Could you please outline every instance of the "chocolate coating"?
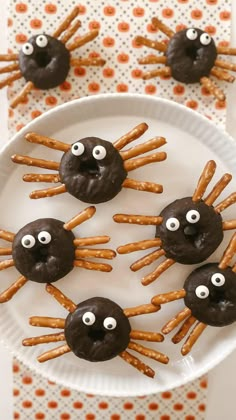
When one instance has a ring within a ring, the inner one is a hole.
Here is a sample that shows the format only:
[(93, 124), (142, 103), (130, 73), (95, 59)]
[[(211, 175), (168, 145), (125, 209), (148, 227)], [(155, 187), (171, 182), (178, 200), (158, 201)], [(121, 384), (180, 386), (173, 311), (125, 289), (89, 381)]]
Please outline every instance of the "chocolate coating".
[[(95, 297), (84, 301), (79, 304), (74, 312), (69, 314), (66, 319), (65, 332), (65, 337), (68, 345), (77, 357), (93, 362), (105, 361), (113, 358), (126, 349), (130, 340), (129, 334), (130, 336), (131, 327), (128, 319), (124, 314), (122, 308), (112, 301), (102, 297)], [(111, 330), (106, 329), (104, 326), (104, 320), (110, 316), (116, 320), (117, 324), (115, 328)], [(86, 325), (83, 321), (83, 315), (88, 312), (93, 313), (95, 317), (93, 325)]]
[[(74, 234), (70, 231), (65, 230), (63, 227), (64, 222), (56, 219), (48, 218), (43, 219), (39, 219), (24, 226), (15, 236), (13, 243), (13, 251), (12, 253), (15, 265), (19, 272), (29, 280), (40, 283), (52, 283), (63, 277), (73, 269), (73, 262), (75, 258), (75, 248), (73, 242), (74, 238)], [(47, 236), (50, 240), (49, 234), (51, 236), (51, 240), (47, 243)], [(22, 245), (22, 239), (26, 246), (30, 246), (29, 248)]]
[[(193, 271), (186, 280), (184, 284), (184, 288), (186, 291), (185, 303), (187, 307), (191, 309), (192, 315), (198, 319), (199, 321), (212, 326), (223, 326), (228, 325), (236, 321), (236, 275), (229, 266), (223, 270), (219, 268), (217, 263), (211, 263), (202, 266)], [(206, 286), (209, 291), (208, 297), (202, 298), (197, 297), (196, 292), (196, 288), (202, 285)], [(212, 275), (217, 274), (215, 273), (224, 275), (225, 281), (224, 285), (214, 285), (212, 282)]]
[[(160, 215), (163, 219), (162, 224), (156, 228), (156, 237), (160, 237), (162, 244), (162, 248), (165, 250), (167, 258), (171, 258), (177, 262), (184, 264), (193, 264), (202, 262), (212, 254), (217, 248), (223, 239), (222, 218), (220, 214), (215, 212), (213, 206), (207, 206), (203, 201), (193, 202), (191, 197), (184, 197), (173, 202), (163, 209)], [(189, 223), (186, 217), (187, 213), (192, 210), (197, 211), (200, 217), (196, 223)], [(170, 218), (176, 218), (179, 223), (179, 229), (172, 231), (167, 228), (166, 223)]]
[(167, 64), (171, 69), (172, 77), (178, 81), (185, 83), (194, 83), (199, 82), (202, 77), (209, 76), (211, 70), (214, 64), (217, 54), (215, 43), (212, 37), (209, 45), (204, 45), (201, 41), (201, 35), (206, 33), (197, 28), (191, 28), (197, 32), (197, 36), (196, 39), (188, 39), (187, 33), (189, 29), (185, 29), (175, 33), (173, 37), (169, 41), (166, 53), (167, 60)]
[[(123, 161), (119, 153), (111, 143), (105, 140), (100, 139), (96, 137), (88, 137), (80, 140), (72, 145), (71, 150), (65, 152), (62, 158), (59, 171), (61, 182), (64, 183), (68, 192), (75, 197), (80, 200), (87, 203), (96, 204), (108, 201), (115, 197), (120, 192), (123, 182), (127, 176), (127, 172), (125, 171)], [(84, 151), (81, 155), (77, 156), (72, 153), (73, 146), (77, 145), (81, 146), (82, 143)], [(99, 147), (104, 148), (106, 153), (105, 157), (101, 159), (95, 158), (94, 156)]]
[[(19, 52), (19, 64), (22, 74), (26, 81), (31, 81), (37, 89), (49, 89), (57, 86), (64, 82), (68, 74), (70, 66), (70, 53), (62, 42), (55, 38), (45, 34), (41, 35), (32, 36)], [(36, 43), (40, 44), (39, 40), (42, 37), (47, 40), (47, 45), (41, 47)], [(27, 46), (29, 51), (33, 52), (25, 54), (24, 51), (27, 51)]]

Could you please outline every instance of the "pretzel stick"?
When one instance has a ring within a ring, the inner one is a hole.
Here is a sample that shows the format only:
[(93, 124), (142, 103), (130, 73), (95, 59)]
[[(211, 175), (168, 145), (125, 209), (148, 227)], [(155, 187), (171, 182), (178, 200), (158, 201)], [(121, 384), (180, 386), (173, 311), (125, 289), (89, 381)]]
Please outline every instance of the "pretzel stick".
[(217, 99), (220, 101), (225, 101), (226, 98), (224, 92), (220, 89), (218, 87), (212, 80), (207, 77), (202, 77), (200, 80), (200, 82), (205, 89)]
[(104, 66), (106, 62), (107, 61), (101, 58), (71, 58), (70, 62), (71, 66)]
[(16, 163), (29, 166), (34, 166), (46, 169), (53, 170), (59, 170), (60, 164), (57, 162), (40, 159), (34, 158), (33, 157), (20, 155), (14, 154), (11, 158), (14, 163)]
[(128, 348), (141, 354), (145, 356), (155, 360), (161, 363), (166, 364), (169, 362), (169, 358), (164, 354), (155, 350), (145, 347), (137, 343), (130, 341), (129, 345), (128, 343)]
[(81, 26), (81, 22), (80, 20), (76, 20), (69, 28), (60, 39), (61, 42), (65, 44), (68, 42)]
[(144, 191), (154, 193), (162, 193), (163, 191), (163, 187), (162, 185), (150, 182), (138, 181), (135, 180), (130, 178), (126, 178), (122, 185), (123, 188), (127, 188), (136, 190), (140, 191)]
[(111, 237), (103, 235), (105, 236), (88, 237), (84, 238), (75, 238), (73, 242), (76, 247), (94, 245), (108, 243), (110, 240), (110, 238)]
[(223, 270), (229, 266), (232, 259), (236, 252), (236, 233), (234, 233), (225, 251), (224, 252), (219, 264), (218, 265), (219, 268)]
[(11, 84), (12, 82), (17, 80), (21, 78), (22, 77), (23, 77), (21, 72), (19, 71), (17, 72), (12, 75), (7, 77), (7, 78), (0, 81), (0, 89), (6, 86)]
[(152, 154), (142, 158), (129, 159), (124, 162), (124, 167), (127, 172), (129, 172), (143, 166), (156, 162), (160, 162), (165, 160), (167, 156), (166, 152), (159, 152)]
[(18, 104), (23, 102), (29, 93), (34, 87), (34, 84), (30, 81), (28, 81), (23, 88), (14, 98), (11, 102), (10, 104), (11, 108), (15, 109)]
[(64, 329), (65, 325), (65, 319), (61, 318), (45, 317), (37, 316), (33, 316), (29, 318), (29, 324), (33, 326), (40, 327), (44, 327), (55, 328)]
[(19, 65), (18, 63), (15, 63), (8, 65), (4, 67), (0, 67), (0, 74), (11, 72), (15, 70), (19, 70)]
[(24, 276), (20, 276), (11, 286), (2, 293), (0, 295), (0, 303), (3, 303), (8, 301), (24, 286), (27, 281), (27, 280)]
[(236, 229), (236, 219), (233, 220), (225, 221), (222, 223), (222, 226), (223, 230), (229, 230)]
[(156, 238), (151, 240), (146, 240), (130, 243), (123, 246), (118, 247), (117, 250), (119, 254), (125, 254), (141, 250), (145, 250), (150, 248), (157, 247), (161, 246), (161, 242), (160, 238)]
[(131, 148), (122, 152), (120, 152), (120, 154), (123, 160), (126, 160), (137, 156), (150, 151), (158, 148), (166, 144), (166, 139), (163, 137), (154, 137), (154, 138), (144, 143)]
[(165, 324), (162, 329), (163, 334), (168, 334), (177, 326), (184, 320), (191, 315), (191, 311), (189, 308), (185, 307), (184, 310), (180, 311), (177, 315)]
[(63, 228), (66, 230), (71, 230), (77, 226), (83, 223), (89, 219), (92, 218), (96, 211), (96, 207), (94, 206), (89, 206), (67, 222), (63, 225)]
[(166, 52), (167, 48), (165, 43), (161, 42), (154, 41), (150, 39), (141, 36), (137, 36), (135, 39), (135, 42), (139, 45), (143, 45), (161, 52)]
[(156, 17), (153, 17), (152, 20), (152, 24), (153, 26), (161, 31), (170, 38), (174, 36), (175, 32), (173, 31), (160, 20)]
[(183, 289), (182, 289), (175, 291), (157, 295), (152, 298), (151, 303), (155, 305), (159, 305), (171, 302), (185, 297), (186, 293), (187, 292)]
[(128, 144), (142, 136), (148, 128), (148, 125), (145, 123), (141, 123), (135, 127), (130, 131), (123, 136), (121, 137), (113, 143), (113, 145), (117, 150), (121, 150), (122, 149)]
[(129, 318), (130, 317), (156, 312), (160, 309), (160, 306), (156, 306), (152, 304), (144, 304), (135, 307), (127, 308), (123, 310), (124, 314)]
[(84, 249), (77, 249), (75, 250), (75, 254), (76, 258), (94, 258), (113, 259), (116, 255), (116, 254), (113, 250), (105, 249), (88, 249), (82, 248)]
[(8, 231), (0, 230), (0, 238), (5, 240), (9, 242), (13, 242), (15, 235), (14, 233)]
[(200, 201), (202, 198), (208, 185), (213, 177), (216, 169), (216, 165), (215, 161), (211, 160), (212, 161), (208, 161), (203, 170), (198, 181), (198, 183), (193, 195), (192, 200), (194, 202)]
[(23, 175), (22, 179), (26, 182), (36, 182), (55, 183), (59, 183), (60, 181), (60, 175), (58, 174), (40, 174), (34, 173), (36, 174), (31, 173), (29, 174), (27, 174)]
[(75, 311), (77, 307), (75, 303), (73, 302), (61, 292), (61, 291), (51, 284), (47, 284), (46, 287), (46, 291), (52, 295), (67, 311), (72, 313), (73, 312)]
[(64, 184), (62, 184), (62, 185), (45, 189), (32, 191), (29, 196), (30, 196), (31, 199), (38, 199), (48, 197), (50, 197), (61, 194), (66, 192), (66, 188)]
[(209, 206), (211, 206), (215, 201), (221, 193), (226, 187), (231, 180), (232, 179), (232, 175), (227, 173), (222, 176), (222, 177), (218, 182), (213, 188), (211, 192), (209, 194), (204, 200), (205, 204)]
[(82, 36), (78, 39), (74, 40), (71, 44), (67, 45), (67, 48), (70, 52), (90, 42), (94, 39), (99, 35), (99, 31), (97, 30), (93, 30)]
[(228, 55), (236, 55), (236, 48), (232, 48), (223, 46), (223, 47), (218, 46), (217, 49), (217, 54)]
[(226, 209), (226, 208), (230, 206), (236, 202), (236, 193), (233, 193), (230, 195), (215, 207), (215, 211), (219, 213), (220, 213)]
[(0, 264), (0, 271), (11, 267), (15, 265), (14, 262), (14, 260), (12, 259), (6, 259), (8, 260), (1, 261)]
[(137, 358), (132, 355), (129, 352), (125, 351), (124, 351), (119, 354), (119, 355), (122, 359), (134, 367), (147, 376), (153, 378), (155, 375), (155, 373), (153, 369), (146, 365)]
[(12, 253), (12, 248), (0, 248), (0, 256), (2, 256), (11, 255)]
[(34, 346), (40, 344), (49, 343), (53, 342), (64, 341), (65, 339), (65, 334), (63, 333), (55, 333), (57, 334), (52, 334), (44, 335), (36, 337), (27, 338), (22, 341), (22, 345), (25, 346)]
[(195, 324), (196, 320), (197, 319), (193, 316), (189, 316), (183, 324), (177, 333), (173, 336), (172, 341), (175, 344), (179, 343), (187, 334), (191, 327)]
[(226, 61), (217, 59), (216, 61), (215, 59), (215, 63), (214, 63), (216, 67), (218, 67), (229, 70), (234, 71), (236, 71), (236, 65), (235, 63), (231, 63)]
[(199, 337), (207, 326), (206, 324), (202, 323), (198, 323), (194, 329), (192, 331), (190, 335), (184, 344), (181, 350), (181, 352), (183, 356), (189, 353), (191, 350), (193, 346)]
[(143, 74), (142, 79), (144, 80), (148, 80), (157, 77), (166, 77), (171, 76), (171, 68), (166, 66), (166, 67), (159, 69), (155, 69), (147, 72)]
[(232, 270), (235, 274), (236, 272), (236, 264), (234, 264), (232, 268)]
[(112, 267), (108, 264), (91, 262), (83, 260), (78, 259), (74, 261), (74, 266), (90, 270), (100, 271), (104, 272), (108, 272), (112, 271)]
[(221, 69), (216, 69), (218, 68), (213, 67), (210, 72), (211, 75), (219, 79), (219, 80), (223, 80), (228, 82), (230, 83), (234, 82), (235, 78), (235, 77), (226, 71)]
[(71, 350), (67, 344), (60, 346), (52, 350), (50, 350), (44, 353), (37, 358), (37, 359), (40, 363), (56, 358), (61, 356), (66, 353), (70, 352)]
[(69, 151), (71, 149), (71, 145), (39, 134), (32, 132), (25, 134), (25, 138), (28, 142), (42, 145), (47, 147), (53, 149), (65, 152)]
[(68, 16), (65, 18), (54, 32), (52, 35), (52, 37), (57, 38), (67, 29), (72, 21), (78, 16), (79, 12), (79, 7), (75, 6)]
[(142, 65), (157, 64), (166, 64), (167, 60), (168, 59), (164, 56), (160, 56), (148, 55), (148, 56), (138, 59), (138, 63)]
[(19, 55), (17, 54), (0, 54), (0, 61), (18, 61), (19, 59)]
[(162, 222), (163, 218), (159, 216), (153, 216), (135, 215), (121, 214), (117, 214), (113, 216), (113, 220), (118, 223), (126, 223), (144, 225), (160, 225)]
[(147, 286), (148, 285), (154, 281), (165, 271), (172, 265), (176, 262), (172, 259), (169, 258), (165, 260), (165, 261), (158, 265), (158, 266), (153, 272), (146, 276), (142, 278), (141, 283), (145, 286)]
[(165, 251), (163, 249), (159, 249), (155, 251), (151, 253), (150, 253), (142, 258), (141, 258), (131, 265), (131, 270), (135, 272), (139, 270), (145, 266), (149, 265), (155, 261), (163, 255), (165, 255)]
[(164, 339), (163, 335), (159, 333), (153, 332), (143, 331), (135, 330), (131, 330), (130, 335), (130, 337), (131, 339), (140, 340), (154, 342), (162, 342)]

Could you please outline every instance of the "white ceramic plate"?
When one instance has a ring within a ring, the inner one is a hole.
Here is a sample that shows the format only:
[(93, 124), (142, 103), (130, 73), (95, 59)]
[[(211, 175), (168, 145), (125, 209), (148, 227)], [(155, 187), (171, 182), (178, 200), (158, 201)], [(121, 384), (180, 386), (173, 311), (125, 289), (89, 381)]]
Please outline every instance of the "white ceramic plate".
[[(66, 221), (87, 206), (66, 193), (60, 196), (38, 200), (29, 200), (28, 195), (31, 190), (44, 185), (25, 183), (20, 179), (24, 173), (37, 171), (11, 163), (10, 157), (13, 153), (30, 154), (35, 157), (58, 160), (62, 154), (41, 146), (30, 145), (24, 139), (24, 134), (31, 130), (70, 143), (87, 136), (97, 136), (112, 142), (144, 120), (150, 128), (135, 144), (159, 135), (167, 137), (168, 144), (160, 149), (168, 153), (168, 160), (138, 169), (131, 174), (136, 179), (163, 183), (164, 194), (154, 194), (123, 189), (117, 197), (108, 203), (98, 205), (96, 216), (73, 231), (82, 236), (109, 234), (112, 239), (109, 246), (114, 249), (121, 244), (153, 237), (156, 230), (151, 226), (119, 225), (113, 222), (112, 215), (118, 212), (157, 215), (166, 204), (177, 198), (192, 194), (199, 176), (207, 160), (215, 159), (217, 163), (216, 182), (226, 170), (236, 175), (236, 146), (234, 140), (214, 126), (211, 122), (188, 109), (165, 100), (139, 95), (103, 95), (76, 100), (56, 108), (33, 121), (13, 138), (0, 154), (0, 189), (1, 229), (17, 232), (24, 224), (41, 217), (54, 217)], [(78, 359), (71, 353), (40, 365), (36, 360), (37, 355), (58, 344), (25, 348), (20, 345), (23, 338), (53, 332), (52, 330), (28, 326), (28, 318), (33, 315), (65, 317), (68, 313), (45, 292), (44, 285), (28, 282), (11, 301), (0, 306), (0, 336), (12, 352), (26, 365), (52, 380), (81, 391), (112, 396), (130, 396), (148, 394), (163, 391), (180, 385), (201, 375), (225, 358), (236, 346), (236, 334), (235, 325), (223, 328), (208, 327), (189, 355), (182, 358), (179, 345), (173, 345), (168, 335), (163, 343), (149, 345), (169, 355), (171, 361), (167, 366), (141, 356), (142, 360), (153, 367), (157, 373), (154, 379), (149, 379), (118, 358), (102, 363), (91, 363)], [(77, 303), (92, 296), (102, 296), (112, 299), (124, 308), (150, 302), (152, 295), (181, 288), (186, 277), (194, 267), (176, 264), (151, 285), (144, 288), (140, 283), (140, 277), (154, 269), (155, 264), (135, 274), (129, 270), (129, 265), (141, 256), (141, 252), (115, 258), (113, 262), (113, 271), (109, 274), (88, 271), (76, 268), (62, 280), (54, 284)], [(182, 301), (165, 304), (158, 313), (131, 318), (132, 328), (159, 331), (164, 324), (184, 306)], [(14, 267), (1, 272), (1, 291), (8, 287), (19, 275)], [(228, 231), (222, 244), (209, 260), (218, 261), (231, 235)], [(224, 220), (231, 219), (235, 213), (232, 206), (223, 213)], [(234, 180), (222, 195), (222, 199), (236, 189), (236, 184)], [(0, 246), (7, 246), (4, 240)]]

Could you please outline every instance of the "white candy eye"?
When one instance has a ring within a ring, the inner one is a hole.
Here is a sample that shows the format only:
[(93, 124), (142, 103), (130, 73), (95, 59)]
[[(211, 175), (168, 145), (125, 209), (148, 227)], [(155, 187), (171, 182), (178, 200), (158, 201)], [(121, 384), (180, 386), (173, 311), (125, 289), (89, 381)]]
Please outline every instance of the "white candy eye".
[(201, 299), (206, 299), (209, 295), (209, 290), (206, 286), (202, 285), (201, 285), (197, 287), (195, 291), (197, 297)]
[(179, 229), (180, 223), (178, 219), (173, 217), (174, 218), (169, 218), (166, 222), (166, 228), (170, 231), (175, 231)]
[(28, 42), (26, 43), (22, 46), (22, 52), (26, 55), (32, 55), (34, 51), (34, 48), (32, 44)]
[(48, 44), (48, 40), (46, 36), (44, 35), (39, 35), (38, 37), (37, 35), (36, 41), (36, 45), (41, 48), (46, 47)]
[(40, 243), (45, 244), (47, 244), (51, 242), (51, 234), (49, 232), (45, 231), (41, 231), (38, 235), (38, 239)]
[(200, 37), (200, 43), (205, 46), (210, 44), (211, 43), (211, 39), (212, 39), (210, 35), (206, 33), (202, 33)]
[(83, 154), (85, 149), (84, 145), (80, 142), (77, 142), (72, 145), (71, 150), (72, 154), (76, 156), (79, 156)]
[(186, 215), (186, 219), (188, 222), (193, 224), (198, 222), (200, 219), (200, 213), (198, 211), (194, 210), (189, 210)]
[(194, 40), (198, 37), (198, 33), (196, 29), (192, 28), (188, 29), (186, 33), (186, 37), (190, 40)]
[(21, 239), (21, 243), (24, 248), (32, 248), (35, 244), (36, 240), (35, 239), (32, 235), (26, 235)]
[(84, 324), (89, 326), (94, 324), (96, 320), (96, 318), (94, 314), (95, 313), (90, 312), (86, 312), (86, 314), (85, 312), (82, 318), (82, 320)]
[(225, 282), (225, 278), (223, 274), (219, 273), (216, 273), (212, 275), (211, 280), (212, 284), (215, 286), (223, 286)]
[(105, 319), (103, 323), (103, 326), (108, 330), (112, 330), (116, 328), (117, 322), (113, 317), (109, 317), (105, 318)]
[(92, 152), (94, 158), (98, 160), (104, 159), (106, 155), (106, 149), (102, 146), (98, 146), (94, 147), (94, 148)]

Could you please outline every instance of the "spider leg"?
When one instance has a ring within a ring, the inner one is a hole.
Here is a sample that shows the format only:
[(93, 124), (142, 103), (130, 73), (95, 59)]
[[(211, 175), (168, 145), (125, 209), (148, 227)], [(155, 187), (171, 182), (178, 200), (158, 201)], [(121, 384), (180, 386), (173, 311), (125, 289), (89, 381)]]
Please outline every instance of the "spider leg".
[(63, 333), (54, 333), (56, 334), (40, 335), (42, 336), (27, 338), (22, 341), (22, 345), (25, 346), (34, 346), (40, 344), (56, 342), (61, 341), (65, 341), (65, 334)]
[(32, 191), (30, 194), (30, 198), (33, 199), (37, 199), (41, 198), (50, 197), (61, 194), (66, 192), (66, 188), (64, 184), (62, 184), (62, 185), (45, 189)]
[(142, 362), (137, 358), (126, 351), (124, 351), (119, 354), (119, 355), (123, 360), (131, 365), (147, 376), (153, 378), (155, 375), (155, 373), (153, 369), (152, 369), (147, 365)]
[(147, 46), (148, 47), (156, 50), (162, 52), (166, 52), (167, 48), (166, 44), (164, 42), (160, 42), (154, 41), (145, 37), (139, 36), (138, 35), (135, 39), (136, 43), (139, 45)]
[(17, 63), (12, 63), (14, 64), (10, 64), (4, 67), (0, 67), (0, 74), (11, 72), (15, 70), (19, 70), (19, 64)]
[(233, 193), (229, 195), (229, 196), (216, 206), (215, 207), (215, 211), (219, 213), (220, 213), (226, 209), (226, 208), (230, 206), (236, 202), (236, 193)]
[(148, 240), (144, 240), (127, 244), (123, 246), (121, 246), (117, 248), (117, 252), (120, 254), (125, 254), (141, 250), (145, 250), (150, 248), (157, 247), (161, 246), (161, 242), (160, 238), (153, 238), (155, 239)]
[(37, 359), (40, 363), (56, 358), (61, 356), (66, 353), (70, 352), (71, 350), (67, 344), (65, 344), (63, 345), (58, 347), (54, 349), (48, 351), (40, 355)]
[(215, 64), (216, 67), (218, 67), (229, 70), (234, 71), (236, 71), (236, 65), (235, 63), (231, 63), (226, 61), (217, 59), (214, 64)]
[(102, 244), (107, 243), (110, 241), (110, 238), (111, 237), (103, 235), (105, 236), (88, 237), (82, 238), (75, 238), (74, 240), (74, 244), (76, 247), (92, 245)]
[(173, 31), (160, 20), (156, 17), (153, 17), (152, 20), (152, 24), (155, 28), (160, 30), (161, 31), (170, 38), (174, 36), (175, 32)]
[(116, 255), (115, 251), (107, 249), (92, 249), (84, 248), (80, 248), (75, 250), (75, 254), (76, 258), (80, 259), (81, 258), (96, 258), (109, 259), (113, 259)]
[(112, 266), (108, 264), (101, 263), (97, 263), (84, 260), (80, 259), (76, 259), (75, 261), (74, 259), (74, 266), (90, 270), (100, 271), (104, 272), (108, 272), (112, 271)]
[(43, 327), (54, 328), (64, 329), (65, 325), (65, 319), (61, 318), (45, 317), (38, 316), (34, 316), (29, 318), (29, 324), (33, 326), (39, 327)]
[(0, 248), (0, 256), (2, 256), (11, 255), (12, 253), (12, 248)]
[(155, 305), (159, 305), (171, 302), (182, 298), (185, 297), (186, 293), (184, 289), (180, 289), (180, 290), (175, 291), (157, 295), (152, 298), (151, 303)]
[(154, 281), (165, 271), (172, 265), (176, 262), (172, 259), (169, 258), (165, 260), (165, 261), (158, 265), (156, 269), (148, 275), (144, 277), (143, 277), (141, 281), (144, 286), (146, 286), (153, 282)]
[(225, 221), (222, 223), (223, 232), (225, 230), (229, 230), (236, 229), (236, 219), (233, 220)]
[(211, 160), (212, 161), (208, 161), (203, 170), (198, 181), (198, 183), (193, 195), (192, 200), (193, 202), (200, 201), (202, 198), (208, 185), (213, 177), (216, 169), (216, 165), (215, 161)]
[(34, 88), (34, 84), (30, 81), (28, 81), (23, 88), (13, 99), (10, 104), (11, 108), (15, 108), (18, 104), (24, 101), (24, 100), (32, 89)]
[(218, 265), (220, 269), (224, 269), (228, 267), (229, 266), (232, 259), (236, 252), (236, 234), (235, 232), (231, 239)]
[(202, 77), (200, 80), (200, 82), (205, 89), (210, 93), (217, 99), (220, 101), (225, 101), (225, 95), (223, 91), (219, 88), (218, 87), (212, 80), (207, 77)]
[(137, 215), (121, 214), (117, 214), (113, 216), (113, 220), (117, 223), (126, 223), (144, 225), (160, 225), (162, 222), (163, 218), (159, 216), (151, 216)]
[(46, 287), (46, 291), (52, 295), (68, 312), (74, 312), (77, 307), (75, 303), (72, 302), (69, 298), (64, 295), (61, 291), (51, 284), (47, 284)]
[(81, 26), (81, 22), (80, 20), (76, 20), (68, 29), (60, 39), (61, 42), (65, 44), (68, 42)]
[(163, 335), (159, 333), (153, 332), (143, 331), (135, 330), (131, 330), (130, 335), (130, 337), (131, 339), (140, 340), (154, 342), (162, 342), (164, 339)]
[(39, 134), (32, 132), (25, 134), (25, 138), (28, 142), (42, 145), (47, 147), (50, 148), (61, 151), (66, 152), (71, 149), (71, 145)]
[(25, 165), (38, 167), (51, 170), (59, 170), (60, 164), (59, 162), (50, 161), (41, 159), (34, 158), (29, 156), (26, 156), (15, 154), (11, 156), (12, 162), (20, 164)]
[(78, 16), (79, 12), (79, 7), (75, 6), (67, 17), (62, 21), (58, 27), (54, 32), (52, 35), (52, 37), (57, 38), (67, 29), (72, 21)]
[(193, 316), (189, 316), (185, 321), (177, 333), (173, 336), (172, 341), (175, 344), (179, 343), (187, 334), (191, 327), (195, 324), (196, 320), (197, 319)]
[(90, 206), (88, 207), (79, 213), (74, 217), (64, 224), (63, 227), (66, 230), (71, 230), (77, 226), (83, 223), (89, 219), (94, 215), (96, 211), (96, 207), (94, 206)]
[(206, 324), (199, 322), (194, 328), (191, 332), (189, 336), (186, 341), (182, 347), (181, 352), (183, 356), (187, 355), (191, 350), (193, 346), (198, 339), (199, 337), (207, 326)]
[(151, 304), (145, 304), (129, 308), (124, 309), (123, 311), (126, 317), (130, 318), (131, 317), (147, 314), (159, 311), (160, 310), (160, 306), (154, 305), (150, 303)]
[(36, 174), (31, 173), (29, 174), (27, 174), (23, 175), (23, 180), (26, 182), (36, 182), (55, 183), (59, 183), (60, 181), (60, 175), (58, 174), (40, 174), (34, 173)]
[(167, 77), (171, 76), (171, 68), (166, 66), (164, 67), (159, 69), (155, 69), (147, 72), (143, 74), (142, 79), (147, 80), (157, 77)]
[(165, 255), (165, 251), (163, 249), (159, 249), (141, 258), (134, 263), (130, 266), (131, 270), (135, 272), (152, 263), (158, 259), (162, 256)]
[(129, 159), (124, 162), (124, 167), (127, 172), (129, 172), (138, 168), (146, 165), (151, 163), (164, 161), (165, 160), (167, 156), (166, 152), (156, 152), (158, 153), (151, 154), (145, 157), (141, 158), (139, 158)]
[(15, 235), (15, 234), (8, 231), (0, 230), (0, 238), (5, 240), (9, 242), (13, 242)]
[(71, 44), (67, 45), (67, 48), (70, 52), (90, 42), (94, 39), (99, 35), (99, 31), (97, 30), (92, 30), (79, 38), (73, 41)]
[(138, 63), (141, 64), (145, 65), (154, 64), (166, 64), (167, 62), (167, 58), (165, 56), (161, 56), (149, 55), (142, 58), (138, 59)]
[(190, 316), (191, 314), (191, 310), (188, 308), (186, 307), (181, 311), (173, 318), (164, 325), (161, 331), (162, 331), (163, 334), (168, 334), (177, 326), (184, 320)]
[(210, 74), (220, 80), (222, 80), (226, 81), (230, 83), (234, 82), (235, 78), (235, 77), (226, 71), (221, 69), (218, 69), (215, 67), (214, 66), (211, 70)]
[(17, 54), (0, 54), (0, 61), (19, 61), (19, 55)]
[(145, 347), (137, 343), (130, 341), (128, 345), (128, 348), (141, 354), (147, 357), (155, 360), (161, 363), (166, 364), (169, 362), (169, 358), (164, 354), (155, 350)]
[(130, 131), (121, 137), (113, 143), (113, 145), (117, 150), (121, 150), (122, 149), (128, 144), (132, 142), (142, 136), (148, 128), (148, 125), (145, 123), (141, 123), (135, 127)]
[(221, 47), (218, 46), (217, 49), (217, 54), (228, 55), (236, 55), (236, 48), (224, 47), (225, 46)]
[(6, 259), (8, 260), (1, 261), (0, 264), (0, 271), (11, 267), (15, 265), (14, 262), (14, 260), (12, 259)]
[(163, 137), (154, 137), (154, 138), (140, 145), (138, 145), (122, 152), (119, 153), (124, 161), (131, 158), (138, 156), (158, 148), (166, 144), (166, 139)]
[(0, 294), (0, 303), (3, 303), (8, 301), (23, 287), (28, 280), (23, 276), (20, 276), (10, 287)]
[(216, 184), (213, 188), (212, 190), (204, 200), (204, 201), (206, 205), (211, 206), (230, 182), (232, 178), (232, 175), (227, 173), (222, 176), (222, 177)]
[(140, 191), (144, 191), (154, 193), (162, 193), (163, 191), (163, 185), (145, 181), (137, 181), (133, 179), (129, 178), (126, 178), (122, 185), (123, 188), (127, 188), (136, 190)]
[(106, 62), (107, 61), (101, 58), (93, 58), (87, 57), (89, 58), (71, 58), (70, 62), (71, 66), (103, 66)]
[(13, 82), (23, 77), (21, 72), (19, 71), (16, 72), (4, 79), (0, 81), (0, 89), (1, 89), (6, 86), (11, 84)]

